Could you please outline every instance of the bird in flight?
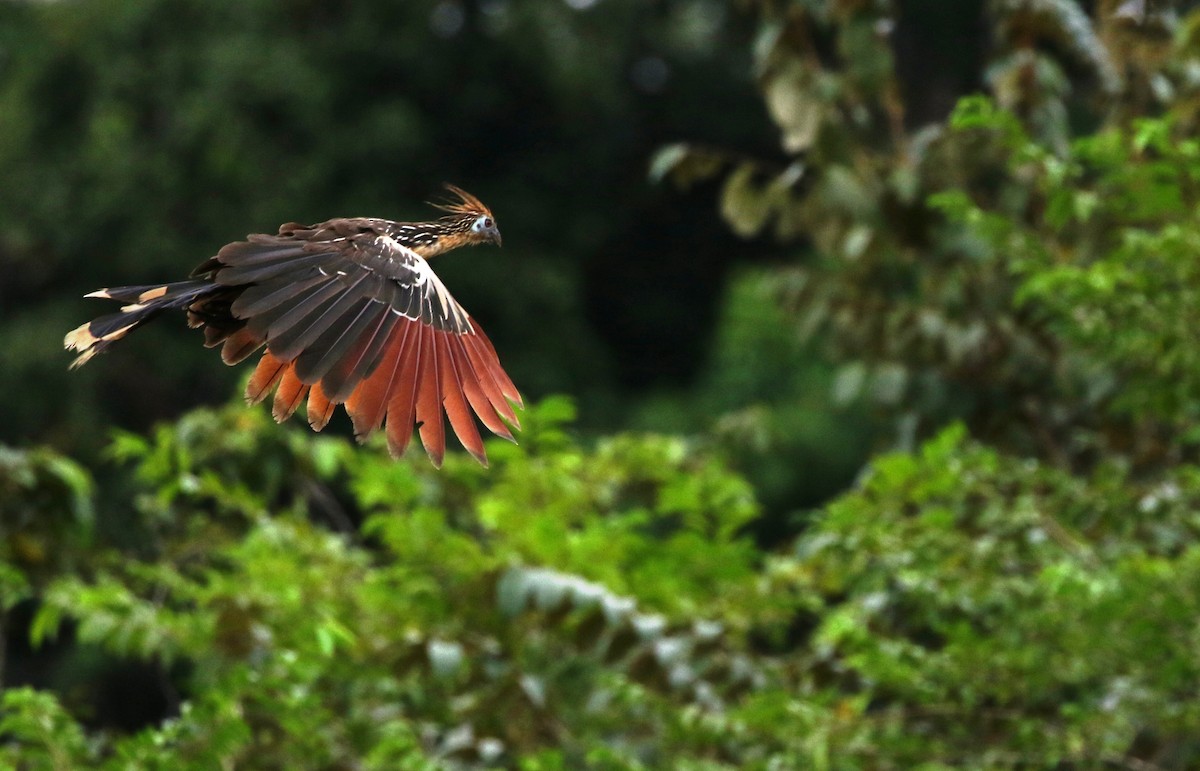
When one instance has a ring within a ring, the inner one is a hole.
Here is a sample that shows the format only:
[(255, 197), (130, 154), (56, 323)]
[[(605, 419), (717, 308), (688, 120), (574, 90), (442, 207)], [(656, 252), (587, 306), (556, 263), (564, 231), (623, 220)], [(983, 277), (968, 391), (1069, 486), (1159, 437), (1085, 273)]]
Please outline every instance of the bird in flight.
[(493, 433), (514, 442), (510, 427), (521, 428), (513, 407), (524, 405), (484, 331), (454, 299), (427, 260), (461, 246), (502, 242), (498, 226), (490, 210), (476, 197), (452, 185), (445, 186), (458, 200), (435, 205), (447, 214), (434, 221), (406, 223), (370, 218), (339, 218), (313, 225), (284, 224), (276, 235), (256, 234), (227, 245), (195, 269), (188, 280), (164, 284), (107, 288), (86, 295), (122, 302), (121, 310), (84, 324), (65, 335), (65, 348), (81, 352), (71, 366), (78, 367), (166, 309), (186, 310), (189, 326), (203, 328), (207, 347), (221, 346), (222, 361), (231, 366), (264, 348), (245, 391), (247, 401), (254, 405), (274, 392), (273, 417), (281, 423), (307, 398), (307, 419), (316, 432), (325, 427), (338, 403), (344, 405), (360, 442), (385, 423), (389, 451), (398, 458), (410, 443), (414, 426), (433, 464), (440, 467), (445, 452), (445, 414), (460, 442), (483, 466), (488, 462), (473, 414)]

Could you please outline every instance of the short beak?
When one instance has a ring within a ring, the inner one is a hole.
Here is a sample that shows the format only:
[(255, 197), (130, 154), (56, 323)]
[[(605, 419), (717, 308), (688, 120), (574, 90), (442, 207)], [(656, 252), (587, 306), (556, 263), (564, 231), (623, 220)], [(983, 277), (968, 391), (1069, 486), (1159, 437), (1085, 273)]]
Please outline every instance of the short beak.
[(493, 241), (497, 247), (502, 246), (502, 240), (501, 235), (498, 229), (493, 229), (490, 233)]

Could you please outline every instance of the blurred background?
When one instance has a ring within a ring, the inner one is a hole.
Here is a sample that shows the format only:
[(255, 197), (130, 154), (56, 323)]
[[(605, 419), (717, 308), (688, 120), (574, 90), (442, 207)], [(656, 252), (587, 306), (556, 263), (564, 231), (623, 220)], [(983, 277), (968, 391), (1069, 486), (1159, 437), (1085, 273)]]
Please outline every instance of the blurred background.
[[(691, 768), (1195, 768), (1199, 762), (1200, 618), (1200, 261), (1200, 13), (1179, 0), (0, 0), (0, 666), (0, 760), (31, 768)], [(529, 406), (519, 448), (493, 442), (486, 472), (455, 450), (437, 473), (418, 450), (394, 463), (378, 444), (357, 448), (342, 413), (315, 439), (300, 418), (280, 428), (239, 398), (249, 366), (226, 368), (181, 317), (161, 319), (75, 372), (63, 334), (108, 308), (82, 295), (101, 287), (179, 280), (226, 243), (288, 223), (351, 216), (426, 220), (446, 181), (472, 191), (494, 210), (505, 247), (453, 252), (434, 266), (454, 295), (486, 329)]]
[[(718, 216), (717, 180), (685, 190), (648, 175), (656, 151), (684, 139), (754, 157), (782, 160), (775, 127), (756, 91), (751, 53), (760, 26), (748, 9), (719, 0), (343, 3), (305, 2), (0, 2), (0, 276), (0, 388), (10, 399), (0, 442), (43, 442), (88, 458), (106, 443), (112, 425), (136, 431), (230, 396), (246, 372), (224, 368), (177, 319), (155, 324), (94, 366), (68, 373), (62, 333), (108, 309), (81, 296), (97, 287), (175, 280), (229, 241), (291, 221), (312, 222), (340, 215), (424, 219), (444, 180), (464, 186), (492, 205), (506, 234), (504, 249), (457, 254), (436, 266), (457, 297), (488, 328), (516, 382), (532, 398), (563, 392), (577, 399), (580, 431), (597, 434), (625, 428), (705, 432), (724, 414), (765, 402), (790, 405), (780, 462), (764, 469), (759, 458), (742, 466), (772, 476), (764, 492), (773, 519), (814, 504), (846, 486), (871, 445), (869, 419), (831, 404), (827, 371), (747, 285), (756, 270), (791, 258), (769, 237), (738, 238)], [(915, 126), (944, 118), (958, 96), (979, 87), (986, 35), (980, 2), (925, 2), (908, 3), (893, 34), (911, 105), (905, 120)]]

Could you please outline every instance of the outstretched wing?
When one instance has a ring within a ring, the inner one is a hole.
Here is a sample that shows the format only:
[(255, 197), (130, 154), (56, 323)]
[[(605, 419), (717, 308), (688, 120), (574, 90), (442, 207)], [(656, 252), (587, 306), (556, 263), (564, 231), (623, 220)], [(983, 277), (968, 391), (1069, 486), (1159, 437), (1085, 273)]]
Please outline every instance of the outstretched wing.
[(205, 326), (209, 345), (223, 343), (223, 359), (233, 364), (265, 344), (266, 348), (247, 387), (246, 399), (255, 404), (274, 391), (273, 416), (284, 421), (306, 398), (308, 419), (315, 431), (324, 428), (337, 404), (344, 404), (360, 440), (385, 424), (390, 451), (397, 456), (406, 449), (416, 423), (424, 447), (436, 466), (441, 464), (445, 446), (443, 410), (463, 446), (484, 465), (487, 459), (472, 414), (497, 435), (513, 440), (506, 422), (520, 428), (511, 403), (523, 403), (485, 334), (451, 295), (424, 258), (391, 237), (386, 222), (375, 220), (334, 220), (315, 227), (285, 226), (277, 236), (256, 235), (227, 246), (197, 270), (221, 285), (242, 290), (213, 296), (217, 307), (201, 301), (191, 307), (192, 324)]

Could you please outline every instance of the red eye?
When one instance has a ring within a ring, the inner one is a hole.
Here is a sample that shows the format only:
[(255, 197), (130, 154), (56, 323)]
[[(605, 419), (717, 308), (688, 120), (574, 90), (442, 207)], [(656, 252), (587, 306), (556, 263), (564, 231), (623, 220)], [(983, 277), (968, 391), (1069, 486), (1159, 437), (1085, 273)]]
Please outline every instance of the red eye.
[(491, 228), (494, 224), (492, 218), (484, 218), (483, 224), (485, 228)]

